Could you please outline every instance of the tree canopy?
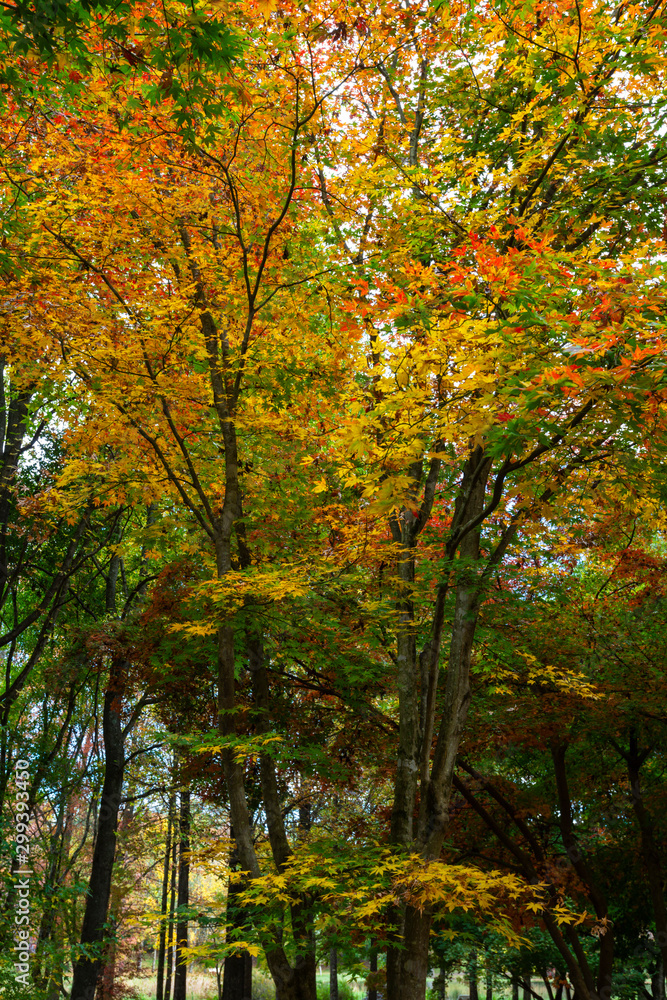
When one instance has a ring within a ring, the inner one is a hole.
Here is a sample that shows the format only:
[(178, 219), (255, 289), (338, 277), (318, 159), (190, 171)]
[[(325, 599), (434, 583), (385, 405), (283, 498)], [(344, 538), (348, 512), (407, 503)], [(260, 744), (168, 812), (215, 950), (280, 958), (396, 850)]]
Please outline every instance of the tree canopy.
[(36, 2), (0, 6), (0, 367), (0, 599), (3, 663), (0, 740), (4, 883), (0, 929), (10, 958), (0, 971), (14, 1000), (108, 1000), (125, 994), (131, 958), (153, 951), (143, 995), (186, 1000), (193, 968), (214, 968), (209, 996), (238, 1000), (272, 989), (278, 1000), (318, 1000), (322, 965), (329, 967), (332, 999), (343, 968), (375, 1000), (443, 998), (453, 969), (466, 978), (473, 998), (484, 975), (488, 999), (524, 995), (593, 1000), (666, 994), (667, 912), (664, 889), (664, 633), (667, 361), (665, 339), (667, 22), (664, 3), (559, 2), (312, 4), (266, 0), (60, 4)]

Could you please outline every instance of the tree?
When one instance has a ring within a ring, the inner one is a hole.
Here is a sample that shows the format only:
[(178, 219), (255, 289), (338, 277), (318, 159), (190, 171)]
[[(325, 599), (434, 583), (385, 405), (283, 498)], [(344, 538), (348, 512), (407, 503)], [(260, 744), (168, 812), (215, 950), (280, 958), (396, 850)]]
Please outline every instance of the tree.
[[(625, 755), (635, 760), (639, 732), (649, 757), (661, 742), (654, 727), (661, 714), (660, 702), (639, 678), (648, 664), (662, 662), (658, 603), (661, 587), (656, 563), (635, 533), (642, 522), (628, 505), (619, 518), (615, 503), (600, 498), (588, 523), (573, 524), (562, 545), (545, 553), (538, 540), (534, 543), (532, 569), (499, 577), (494, 595), (483, 615), (491, 632), (480, 653), (479, 682), (496, 687), (490, 703), (480, 689), (474, 733), (464, 740), (456, 787), (492, 835), (508, 864), (551, 886), (550, 891), (573, 900), (581, 916), (577, 925), (556, 927), (547, 912), (542, 919), (556, 949), (549, 962), (567, 970), (578, 994), (606, 992), (620, 987), (630, 954), (644, 952), (638, 943), (644, 935), (659, 938), (661, 880), (643, 875), (640, 828), (635, 828), (632, 783), (623, 775)], [(493, 853), (469, 824), (456, 835), (466, 854), (479, 854), (492, 864)], [(658, 901), (653, 931), (639, 929), (643, 919), (650, 919), (649, 896)], [(660, 974), (652, 959), (644, 965), (656, 980), (658, 995)], [(613, 524), (605, 506), (614, 508)], [(654, 860), (661, 851), (653, 841)], [(535, 591), (526, 585), (532, 576)]]
[[(366, 186), (351, 256), (367, 264), (353, 326), (369, 338), (366, 386), (353, 430), (340, 434), (349, 451), (348, 475), (356, 476), (374, 511), (387, 510), (394, 544), (399, 708), (400, 720), (392, 829), (393, 841), (437, 858), (447, 827), (451, 779), (470, 697), (469, 666), (478, 617), (494, 573), (510, 548), (543, 516), (556, 525), (562, 506), (589, 488), (591, 467), (633, 459), (627, 422), (649, 419), (637, 410), (632, 380), (649, 378), (657, 402), (664, 369), (659, 356), (659, 310), (648, 285), (626, 348), (616, 355), (632, 308), (622, 289), (637, 291), (638, 268), (622, 271), (633, 250), (627, 242), (639, 199), (644, 203), (651, 247), (662, 246), (662, 215), (656, 199), (665, 150), (653, 144), (654, 99), (648, 98), (645, 126), (620, 65), (633, 77), (639, 40), (660, 34), (654, 8), (632, 20), (625, 10), (601, 18), (599, 10), (559, 7), (547, 21), (542, 10), (507, 7), (501, 12), (452, 12), (443, 19), (462, 57), (452, 55), (452, 70), (442, 64), (447, 46), (434, 44), (435, 19), (412, 22), (411, 45), (362, 76), (357, 107), (378, 107), (377, 90), (385, 91), (382, 116), (368, 119), (365, 144), (379, 187)], [(405, 909), (401, 945), (389, 955), (389, 997), (423, 997), (431, 913)], [(435, 596), (419, 604), (418, 542), (433, 514), (437, 497), (447, 516)], [(354, 181), (321, 175), (323, 195), (332, 207), (351, 204)], [(620, 135), (626, 127), (643, 137), (631, 153), (622, 141), (599, 146), (612, 112)], [(397, 193), (389, 241), (375, 219), (392, 182)], [(436, 695), (440, 646), (450, 643), (440, 704)], [(390, 245), (379, 268), (369, 232)], [(348, 228), (355, 226), (355, 215), (339, 213)], [(647, 337), (634, 360), (636, 334)]]
[[(314, 1000), (314, 897), (294, 868), (301, 857), (283, 805), (288, 765), (270, 747), (285, 726), (285, 700), (310, 684), (320, 701), (334, 696), (365, 730), (384, 726), (384, 759), (394, 757), (390, 840), (398, 868), (415, 852), (429, 875), (438, 866), (447, 830), (455, 764), (470, 702), (470, 668), (479, 620), (499, 568), (541, 527), (556, 535), (611, 477), (620, 493), (657, 463), (664, 438), (663, 282), (657, 256), (663, 249), (663, 62), (659, 8), (535, 4), (498, 9), (420, 8), (321, 11), (237, 4), (233, 30), (249, 43), (244, 64), (207, 70), (207, 87), (187, 89), (188, 110), (155, 68), (156, 41), (142, 77), (101, 60), (76, 94), (56, 81), (48, 101), (20, 107), (7, 190), (20, 200), (23, 243), (9, 246), (17, 292), (9, 328), (19, 338), (37, 307), (54, 319), (59, 374), (74, 392), (67, 415), (70, 452), (52, 503), (67, 508), (70, 494), (97, 474), (99, 497), (109, 504), (158, 504), (182, 533), (181, 552), (198, 560), (200, 577), (191, 594), (206, 610), (180, 626), (184, 634), (216, 636), (219, 746), (240, 862), (252, 885), (264, 878), (253, 834), (243, 757), (257, 757), (274, 877), (293, 880), (276, 930), (256, 924), (281, 1000)], [(432, 916), (443, 897), (421, 889), (396, 894), (388, 925), (388, 1000), (421, 1000), (425, 993)], [(317, 655), (276, 648), (299, 614), (321, 639)], [(170, 31), (169, 15), (143, 7), (160, 36)], [(85, 51), (103, 51), (104, 35), (91, 25)], [(333, 771), (333, 738), (320, 754), (320, 772)], [(211, 87), (230, 98), (212, 120)], [(335, 654), (336, 643), (353, 654), (344, 670)], [(355, 693), (351, 663), (368, 671)], [(581, 997), (595, 997), (599, 988), (585, 981)]]

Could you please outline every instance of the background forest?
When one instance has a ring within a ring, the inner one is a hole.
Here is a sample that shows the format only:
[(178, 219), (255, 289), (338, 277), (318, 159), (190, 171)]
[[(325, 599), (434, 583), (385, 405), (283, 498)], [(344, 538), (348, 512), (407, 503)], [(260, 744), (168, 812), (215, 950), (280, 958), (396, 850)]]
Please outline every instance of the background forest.
[(0, 702), (0, 994), (8, 1000), (349, 1000), (420, 1000), (450, 997), (664, 1000), (667, 963), (666, 670), (667, 640), (667, 359), (665, 337), (667, 226), (667, 3), (596, 0), (295, 0), (145, 0), (112, 3), (10, 0), (0, 5), (0, 648), (3, 656)]

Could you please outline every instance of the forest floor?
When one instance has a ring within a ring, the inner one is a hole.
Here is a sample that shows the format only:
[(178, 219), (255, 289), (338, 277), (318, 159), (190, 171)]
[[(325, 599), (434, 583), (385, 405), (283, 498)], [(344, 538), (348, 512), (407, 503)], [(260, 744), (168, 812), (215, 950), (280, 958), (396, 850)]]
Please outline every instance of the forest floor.
[[(218, 994), (215, 970), (198, 970), (188, 973), (187, 1000), (217, 1000)], [(154, 1000), (156, 991), (156, 976), (144, 974), (135, 978), (129, 977), (123, 979), (123, 984), (127, 989), (127, 997), (133, 996), (141, 1000)], [(275, 993), (270, 978), (257, 970), (253, 970), (253, 1000), (273, 1000)], [(468, 985), (464, 980), (456, 977), (447, 984), (446, 1000), (457, 1000), (461, 996), (468, 997)], [(494, 988), (493, 1000), (509, 1000), (512, 991), (509, 986)], [(349, 982), (349, 986), (356, 1000), (362, 1000), (366, 995), (365, 988), (359, 983)], [(547, 995), (542, 985), (533, 980), (533, 990), (546, 999)], [(318, 983), (328, 986), (328, 972), (318, 973)], [(484, 985), (480, 983), (480, 998), (485, 995)], [(344, 982), (344, 976), (339, 976), (339, 982)]]
[[(217, 1000), (218, 993), (215, 970), (205, 970), (201, 969), (188, 973), (187, 988), (187, 1000)], [(127, 991), (128, 998), (134, 995), (140, 1000), (154, 1000), (156, 993), (156, 979), (154, 975), (143, 975), (123, 977), (123, 985)], [(253, 969), (253, 1000), (273, 1000), (274, 992), (270, 977)], [(348, 985), (357, 1000), (365, 997), (365, 989), (362, 984), (349, 982)], [(318, 983), (328, 984), (328, 971), (317, 975)], [(341, 983), (346, 979), (342, 975), (338, 978)]]

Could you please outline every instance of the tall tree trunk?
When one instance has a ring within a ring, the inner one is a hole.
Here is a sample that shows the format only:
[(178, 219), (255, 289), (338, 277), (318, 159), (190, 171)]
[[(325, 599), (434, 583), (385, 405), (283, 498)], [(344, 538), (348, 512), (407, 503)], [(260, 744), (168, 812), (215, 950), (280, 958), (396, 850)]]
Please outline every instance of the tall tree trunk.
[(81, 945), (87, 950), (77, 960), (74, 966), (70, 1000), (93, 1000), (102, 959), (102, 947), (107, 919), (116, 846), (119, 807), (121, 799), (125, 764), (121, 714), (121, 707), (125, 686), (126, 662), (113, 657), (103, 711), (103, 737), (105, 753), (104, 781), (98, 816), (97, 830), (81, 934)]
[(249, 952), (245, 952), (244, 957), (244, 1000), (252, 1000), (252, 974), (253, 962), (251, 954)]
[(657, 934), (656, 941), (660, 950), (662, 967), (667, 969), (667, 903), (665, 899), (663, 869), (659, 850), (654, 831), (654, 822), (645, 804), (641, 788), (640, 775), (641, 765), (650, 753), (650, 749), (639, 751), (636, 734), (632, 732), (630, 738), (629, 752), (624, 755), (627, 762), (632, 798), (632, 805), (639, 827), (642, 858), (647, 877)]
[[(482, 596), (483, 582), (479, 574), (480, 552), (480, 527), (490, 463), (481, 447), (475, 447), (466, 463), (452, 525), (453, 534), (448, 553), (456, 573), (456, 597), (444, 691), (442, 715), (431, 766), (430, 757), (431, 733), (435, 732), (435, 695), (446, 586), (440, 586), (435, 606), (431, 637), (418, 661), (409, 636), (398, 637), (399, 746), (392, 825), (392, 840), (399, 845), (416, 847), (428, 861), (439, 856), (447, 825), (455, 762), (470, 699), (469, 673), (472, 648)], [(387, 950), (387, 1000), (424, 1000), (426, 993), (432, 912), (407, 906), (397, 917), (400, 944)], [(406, 542), (405, 526), (412, 524), (410, 511), (404, 513), (401, 526), (392, 527), (395, 540)], [(398, 571), (408, 595), (415, 565)], [(420, 778), (420, 801), (417, 831), (413, 833), (418, 774)], [(403, 617), (409, 625), (411, 611), (407, 599), (403, 604)], [(502, 545), (507, 545), (513, 535), (509, 530), (503, 537)], [(421, 513), (412, 529), (415, 534), (421, 522)], [(498, 546), (498, 559), (504, 550)], [(415, 699), (414, 691), (423, 693)]]
[[(421, 911), (414, 907), (407, 906), (405, 910), (403, 920), (403, 942), (404, 952), (396, 954), (399, 950), (393, 947), (388, 949), (387, 958), (387, 1000), (400, 1000), (402, 996), (407, 1000), (424, 1000), (429, 966), (428, 961), (430, 942), (430, 930), (433, 912), (427, 908)], [(402, 987), (406, 992), (400, 992)]]
[(476, 951), (472, 951), (470, 956), (468, 968), (469, 990), (469, 996), (470, 1000), (479, 1000), (478, 987), (478, 968), (477, 953)]
[(175, 798), (173, 793), (169, 799), (167, 832), (163, 868), (161, 907), (161, 916), (158, 955), (156, 989), (156, 1000), (164, 1000), (164, 982), (168, 917), (168, 902), (171, 846), (175, 804)]
[[(230, 344), (224, 329), (219, 330), (208, 306), (205, 285), (189, 232), (183, 222), (179, 232), (195, 288), (194, 300), (206, 349), (213, 407), (224, 446), (224, 498), (221, 507), (208, 501), (203, 484), (199, 482), (194, 465), (189, 460), (189, 470), (205, 512), (182, 491), (181, 496), (207, 533), (215, 549), (217, 578), (222, 581), (232, 569), (232, 538), (236, 535), (242, 564), (248, 565), (250, 560), (243, 533), (241, 484), (235, 419), (244, 368), (230, 366)], [(235, 738), (237, 721), (234, 620), (230, 617), (218, 628), (217, 643), (218, 693), (218, 725), (223, 741), (222, 760), (229, 801), (231, 823), (234, 829), (242, 870), (250, 876), (258, 876), (260, 869), (254, 846), (252, 825), (245, 787), (243, 767), (238, 762), (230, 742)], [(277, 1000), (316, 1000), (315, 959), (311, 946), (303, 947), (303, 933), (312, 941), (312, 926), (304, 919), (305, 911), (302, 903), (292, 908), (292, 926), (297, 947), (297, 956), (293, 967), (284, 949), (279, 935), (265, 946), (267, 964), (276, 985)], [(273, 762), (266, 758), (260, 758), (262, 790), (273, 859), (279, 872), (283, 869), (290, 854), (280, 802), (276, 811), (277, 782)], [(245, 321), (244, 342), (247, 347), (256, 315), (256, 298), (260, 275), (254, 293), (249, 288)], [(250, 648), (250, 669), (257, 672), (260, 688), (266, 685), (264, 667)], [(274, 231), (272, 227), (267, 238), (267, 251)], [(163, 407), (168, 413), (168, 401), (162, 396)], [(186, 446), (175, 430), (182, 451)], [(296, 161), (293, 157), (292, 166), (296, 172)], [(176, 478), (167, 464), (170, 477)]]
[(367, 1000), (378, 1000), (377, 988), (375, 982), (374, 976), (377, 972), (378, 968), (378, 955), (377, 948), (371, 947), (370, 954), (369, 971), (371, 975), (369, 987), (367, 993)]
[(235, 955), (226, 956), (224, 966), (224, 975), (222, 989), (222, 1000), (250, 1000), (252, 987), (252, 959), (250, 953), (244, 950)]
[(491, 969), (488, 964), (488, 958), (487, 963), (485, 974), (485, 1000), (493, 1000), (493, 974)]
[(651, 983), (653, 1000), (665, 1000), (665, 979), (664, 968), (661, 955), (659, 953), (658, 957), (656, 970), (651, 974)]
[[(306, 899), (291, 905), (291, 929), (296, 948), (294, 963), (290, 962), (280, 940), (275, 938), (266, 948), (267, 963), (276, 987), (276, 1000), (316, 1000), (316, 968), (312, 914)], [(224, 749), (222, 754), (230, 805), (231, 819), (242, 869), (252, 875), (259, 875), (259, 864), (255, 853), (250, 815), (245, 791), (243, 771), (231, 749)], [(278, 871), (283, 870), (293, 853), (287, 837), (274, 761), (267, 755), (260, 755), (260, 777), (263, 801), (273, 859)], [(224, 737), (235, 736), (235, 654), (233, 629), (225, 624), (218, 631), (219, 700), (219, 730)], [(260, 635), (250, 632), (247, 637), (249, 667), (253, 680), (253, 695), (259, 710), (257, 728), (267, 725), (270, 706), (268, 678)], [(218, 554), (219, 573), (225, 564), (228, 556), (223, 548)]]
[[(224, 962), (224, 973), (221, 1000), (249, 1000), (251, 993), (252, 962), (250, 954), (246, 950), (226, 956)], [(235, 932), (242, 934), (244, 923), (244, 913), (239, 897), (244, 887), (243, 878), (236, 872), (239, 861), (238, 848), (234, 844), (230, 857), (230, 865), (231, 873), (228, 886), (226, 916), (227, 942), (234, 940)], [(234, 839), (234, 832), (232, 827), (230, 838)], [(250, 976), (250, 989), (248, 989), (248, 972)]]
[[(108, 923), (110, 930), (110, 939), (105, 952), (104, 961), (104, 967), (102, 973), (98, 978), (97, 1000), (113, 1000), (116, 991), (115, 986), (118, 954), (117, 947), (118, 926), (121, 914), (122, 896), (121, 890), (117, 884), (112, 884), (110, 896)], [(134, 806), (130, 805), (124, 809), (120, 823), (120, 834), (126, 831), (130, 825), (134, 814)], [(117, 852), (116, 863), (119, 867), (123, 865), (124, 854)]]
[(329, 960), (329, 984), (330, 992), (329, 994), (330, 1000), (339, 1000), (338, 981), (338, 956), (337, 949), (334, 947), (330, 949)]
[(190, 801), (190, 788), (184, 788), (180, 793), (179, 834), (178, 891), (178, 915), (176, 929), (176, 965), (174, 979), (174, 1000), (186, 1000), (187, 984), (187, 970), (188, 960), (184, 952), (188, 945), (188, 921), (186, 913), (189, 903)]
[(164, 996), (164, 1000), (170, 1000), (171, 996), (173, 975), (174, 959), (175, 918), (176, 896), (177, 854), (177, 840), (174, 832), (172, 840), (170, 896), (167, 929), (166, 977)]
[[(219, 331), (206, 302), (206, 295), (201, 273), (194, 257), (188, 232), (182, 226), (181, 237), (196, 287), (195, 301), (200, 308), (200, 321), (208, 356), (210, 383), (224, 449), (225, 494), (220, 514), (208, 511), (210, 523), (209, 534), (215, 549), (217, 578), (223, 580), (232, 569), (232, 538), (235, 530), (242, 561), (250, 562), (243, 531), (238, 449), (234, 415), (237, 396), (231, 388), (235, 381), (226, 369), (229, 344), (224, 333)], [(298, 954), (292, 967), (279, 937), (266, 948), (267, 963), (276, 987), (277, 1000), (316, 1000), (315, 954), (312, 948), (312, 925), (302, 903), (292, 908), (292, 927)], [(242, 871), (256, 877), (260, 870), (254, 846), (252, 826), (242, 769), (231, 746), (226, 745), (221, 753), (231, 815)], [(217, 643), (218, 691), (218, 727), (223, 738), (235, 739), (237, 721), (234, 623), (229, 619), (218, 628)], [(273, 859), (279, 871), (284, 867), (291, 853), (281, 809), (274, 763), (267, 755), (260, 758), (261, 785)], [(264, 664), (260, 636), (253, 636), (248, 643), (249, 666), (253, 679), (253, 691), (263, 718), (268, 705), (268, 681)], [(254, 304), (249, 304), (246, 333), (249, 337), (254, 319)]]

